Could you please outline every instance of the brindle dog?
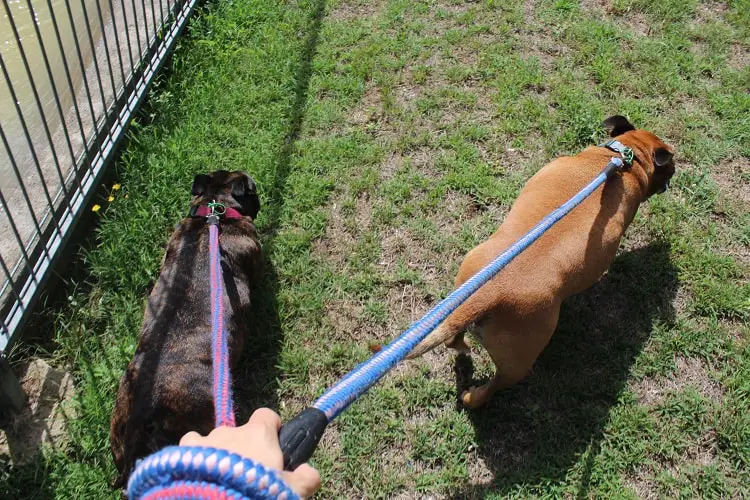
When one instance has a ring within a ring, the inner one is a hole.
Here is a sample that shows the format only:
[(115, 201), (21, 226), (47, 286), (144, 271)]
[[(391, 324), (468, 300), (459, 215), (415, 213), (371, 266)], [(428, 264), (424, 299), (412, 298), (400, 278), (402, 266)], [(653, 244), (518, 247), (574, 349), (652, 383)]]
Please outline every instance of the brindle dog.
[[(186, 432), (193, 430), (206, 434), (213, 428), (214, 412), (212, 393), (211, 314), (209, 268), (209, 231), (206, 218), (190, 216), (181, 221), (169, 241), (159, 277), (149, 297), (137, 351), (121, 380), (110, 428), (111, 448), (119, 475), (114, 484), (117, 488), (124, 485), (137, 460), (168, 445), (176, 444)], [(196, 175), (192, 188), (191, 213), (214, 200), (238, 211), (242, 217), (235, 219), (223, 218), (220, 223), (221, 267), (223, 271), (226, 325), (229, 336), (230, 367), (236, 366), (247, 335), (250, 307), (250, 284), (261, 277), (262, 252), (254, 221), (260, 206), (255, 184), (250, 176), (243, 172), (230, 172), (221, 170), (208, 175)]]

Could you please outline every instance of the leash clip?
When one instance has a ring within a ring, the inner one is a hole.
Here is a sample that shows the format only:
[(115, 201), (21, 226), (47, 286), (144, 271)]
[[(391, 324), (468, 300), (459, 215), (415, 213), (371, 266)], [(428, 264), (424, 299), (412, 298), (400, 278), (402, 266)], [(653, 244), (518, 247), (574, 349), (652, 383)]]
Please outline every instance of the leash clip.
[(611, 140), (605, 143), (599, 145), (620, 154), (622, 161), (624, 164), (624, 168), (628, 168), (632, 166), (635, 156), (634, 151), (630, 147), (626, 146), (619, 141), (615, 140)]
[(211, 212), (206, 218), (209, 225), (215, 225), (220, 223), (220, 217), (224, 215), (226, 211), (226, 206), (222, 203), (217, 202), (214, 200), (207, 205)]
[(632, 166), (634, 159), (634, 153), (632, 149), (626, 146), (620, 153), (621, 153), (624, 162), (628, 167)]

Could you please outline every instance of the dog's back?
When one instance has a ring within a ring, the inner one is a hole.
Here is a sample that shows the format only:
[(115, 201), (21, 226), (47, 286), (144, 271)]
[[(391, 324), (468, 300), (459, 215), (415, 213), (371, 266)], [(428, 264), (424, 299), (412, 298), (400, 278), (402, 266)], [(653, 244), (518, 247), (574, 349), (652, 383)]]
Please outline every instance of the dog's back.
[(111, 446), (120, 475), (116, 486), (122, 486), (136, 459), (176, 441), (188, 430), (210, 430), (213, 409), (211, 379), (211, 351), (210, 338), (204, 332), (210, 332), (209, 274), (205, 232), (201, 231), (202, 221), (189, 219), (180, 224), (170, 241), (159, 278), (148, 299), (138, 346), (135, 355), (121, 381), (111, 425)]
[[(212, 366), (209, 249), (209, 234), (205, 218), (185, 218), (178, 226), (169, 241), (159, 277), (148, 299), (138, 345), (134, 356), (121, 380), (110, 428), (111, 448), (119, 474), (114, 486), (122, 487), (137, 460), (167, 445), (176, 444), (186, 432), (195, 431), (207, 434), (214, 426), (214, 411), (212, 389)], [(261, 250), (253, 220), (258, 210), (251, 208), (249, 217), (222, 222), (219, 240), (222, 253), (222, 269), (225, 288), (224, 307), (229, 343), (230, 365), (235, 366), (242, 351), (250, 317), (250, 283), (260, 275)], [(233, 173), (220, 172), (212, 174), (214, 183), (232, 190)], [(219, 193), (208, 190), (204, 196), (197, 195), (193, 205), (230, 196), (219, 189)], [(246, 174), (236, 176), (247, 187)]]
[[(609, 181), (603, 188), (596, 191), (562, 221), (551, 228), (503, 270), (492, 282), (493, 292), (482, 295), (492, 303), (477, 305), (482, 311), (502, 304), (521, 306), (542, 301), (531, 296), (540, 294), (563, 298), (587, 288), (607, 269), (616, 252), (622, 235), (636, 213), (641, 197), (633, 179), (617, 176)], [(574, 157), (562, 157), (551, 162), (528, 181), (501, 226), (492, 237), (469, 252), (460, 270), (456, 282), (460, 284), (477, 272), (530, 230), (540, 221), (570, 198), (600, 172), (607, 159), (606, 153), (587, 150)], [(571, 282), (570, 276), (578, 276)]]
[[(545, 301), (541, 298), (535, 301), (533, 295), (540, 294), (561, 300), (586, 289), (598, 280), (614, 259), (623, 234), (632, 221), (641, 202), (648, 197), (654, 175), (653, 151), (666, 146), (659, 138), (644, 130), (633, 130), (620, 138), (636, 150), (641, 160), (622, 175), (616, 175), (587, 198), (561, 221), (550, 229), (536, 242), (506, 267), (477, 297), (487, 299), (487, 303), (475, 305), (483, 311), (501, 304), (506, 304), (521, 308), (526, 305)], [(470, 252), (465, 259), (456, 280), (457, 285), (461, 284), (525, 234), (546, 216), (572, 197), (599, 174), (612, 155), (610, 151), (600, 147), (590, 147), (576, 155), (557, 158), (544, 167), (527, 182), (505, 219), (494, 235)]]

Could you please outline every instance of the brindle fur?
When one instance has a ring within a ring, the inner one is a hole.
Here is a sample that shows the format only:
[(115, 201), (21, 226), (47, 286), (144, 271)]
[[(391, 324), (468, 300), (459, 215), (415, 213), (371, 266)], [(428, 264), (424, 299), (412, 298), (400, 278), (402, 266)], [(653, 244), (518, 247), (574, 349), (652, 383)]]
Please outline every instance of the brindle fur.
[[(122, 487), (137, 460), (165, 446), (177, 443), (182, 435), (192, 430), (207, 434), (213, 427), (210, 284), (209, 279), (209, 231), (205, 218), (185, 218), (178, 225), (168, 243), (160, 274), (147, 302), (144, 320), (136, 353), (121, 380), (110, 429), (111, 448), (119, 475), (115, 482), (115, 487)], [(259, 201), (253, 180), (243, 172), (218, 171), (208, 175), (200, 175), (195, 178), (191, 206), (205, 205), (214, 199), (238, 210), (245, 216), (237, 220), (223, 219), (220, 226), (221, 267), (223, 272), (226, 326), (229, 334), (230, 366), (236, 366), (246, 340), (250, 315), (250, 284), (261, 277), (262, 253), (254, 221), (259, 209)]]

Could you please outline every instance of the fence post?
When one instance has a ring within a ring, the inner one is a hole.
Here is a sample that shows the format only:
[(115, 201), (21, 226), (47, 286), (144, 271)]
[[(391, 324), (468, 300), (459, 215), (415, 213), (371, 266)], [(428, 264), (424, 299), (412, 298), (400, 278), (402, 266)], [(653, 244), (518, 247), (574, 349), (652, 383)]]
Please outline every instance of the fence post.
[(18, 412), (23, 408), (26, 398), (21, 386), (18, 378), (12, 370), (6, 357), (0, 354), (0, 409), (6, 410), (7, 409)]

